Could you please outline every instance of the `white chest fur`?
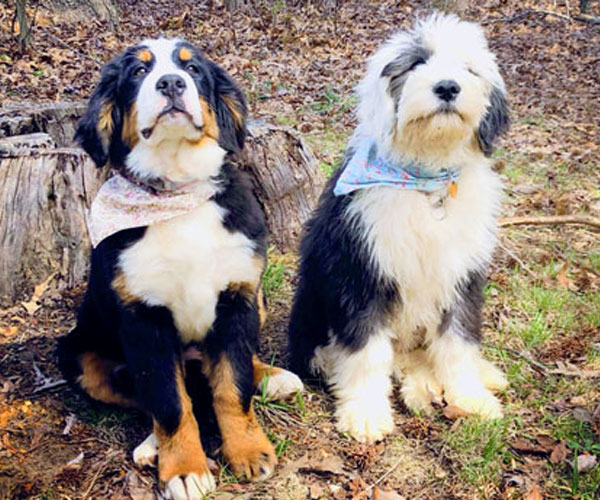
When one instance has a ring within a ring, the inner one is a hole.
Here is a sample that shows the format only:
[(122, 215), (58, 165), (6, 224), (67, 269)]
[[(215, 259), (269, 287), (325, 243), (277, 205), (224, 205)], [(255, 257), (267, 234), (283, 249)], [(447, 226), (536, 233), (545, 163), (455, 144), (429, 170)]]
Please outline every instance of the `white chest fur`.
[(469, 270), (484, 268), (489, 261), (495, 244), (495, 220), (501, 196), (501, 185), (497, 176), (490, 170), (487, 160), (479, 160), (479, 164), (474, 164), (463, 167), (458, 184), (458, 192), (455, 198), (445, 198), (443, 213), (433, 207), (434, 197), (417, 191), (404, 191), (386, 187), (379, 187), (360, 192), (348, 208), (348, 214), (356, 220), (360, 231), (364, 232), (375, 265), (383, 275), (396, 281), (399, 287), (402, 301), (399, 317), (394, 320), (395, 339), (406, 348), (413, 348), (416, 341), (411, 334), (424, 326), (428, 332), (435, 331), (439, 323), (441, 310), (450, 307), (456, 296), (456, 286), (467, 277)]
[(129, 291), (151, 305), (165, 305), (171, 310), (183, 341), (201, 340), (215, 320), (215, 310), (219, 294), (231, 283), (247, 282), (258, 283), (261, 270), (256, 264), (254, 243), (241, 233), (228, 231), (223, 225), (224, 209), (212, 201), (208, 201), (192, 212), (149, 227), (142, 239), (123, 252), (120, 257), (120, 267), (125, 276)]

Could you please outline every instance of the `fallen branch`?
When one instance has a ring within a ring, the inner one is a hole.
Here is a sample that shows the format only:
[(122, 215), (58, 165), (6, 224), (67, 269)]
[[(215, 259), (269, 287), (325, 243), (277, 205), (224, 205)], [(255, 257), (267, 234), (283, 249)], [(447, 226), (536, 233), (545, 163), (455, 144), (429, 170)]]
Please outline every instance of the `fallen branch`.
[(574, 19), (578, 19), (579, 16), (573, 18), (569, 16), (556, 12), (550, 10), (536, 9), (531, 9), (518, 13), (514, 15), (501, 18), (484, 20), (480, 24), (485, 25), (495, 23), (512, 22), (517, 21), (524, 18), (534, 14), (538, 14), (554, 16), (566, 21), (570, 22)]
[(499, 227), (507, 227), (521, 225), (550, 225), (573, 224), (587, 225), (596, 228), (600, 228), (600, 219), (585, 215), (559, 215), (555, 216), (542, 216), (536, 217), (526, 216), (501, 218), (499, 221)]
[(577, 15), (573, 16), (573, 19), (590, 24), (595, 25), (600, 25), (600, 17), (597, 17), (580, 14), (581, 15)]
[(517, 255), (510, 249), (501, 242), (498, 245), (500, 249), (501, 249), (509, 256), (519, 264), (521, 268), (527, 272), (536, 282), (539, 278)]

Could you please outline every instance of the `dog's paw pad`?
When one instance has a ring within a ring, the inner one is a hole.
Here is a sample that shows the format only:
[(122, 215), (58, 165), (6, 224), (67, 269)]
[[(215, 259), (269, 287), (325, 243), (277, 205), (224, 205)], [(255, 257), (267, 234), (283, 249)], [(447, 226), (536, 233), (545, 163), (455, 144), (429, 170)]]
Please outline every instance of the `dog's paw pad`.
[(158, 454), (158, 442), (154, 433), (151, 433), (143, 442), (134, 449), (133, 454), (133, 459), (135, 464), (141, 467), (146, 466), (152, 466), (156, 465), (156, 461)]
[(169, 500), (201, 500), (205, 498), (207, 494), (216, 489), (216, 483), (214, 477), (210, 472), (201, 475), (193, 473), (183, 476), (176, 476), (170, 479), (166, 484), (164, 492), (165, 498)]
[(300, 378), (295, 374), (290, 371), (281, 369), (281, 371), (268, 377), (265, 389), (266, 396), (270, 399), (284, 399), (304, 390), (303, 384)]

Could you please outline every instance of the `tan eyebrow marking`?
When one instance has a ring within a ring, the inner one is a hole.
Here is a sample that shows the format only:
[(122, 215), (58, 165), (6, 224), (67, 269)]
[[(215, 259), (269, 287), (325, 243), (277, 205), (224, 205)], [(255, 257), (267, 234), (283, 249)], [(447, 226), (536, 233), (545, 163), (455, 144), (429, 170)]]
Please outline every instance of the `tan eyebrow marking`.
[(143, 62), (149, 62), (152, 58), (152, 53), (148, 50), (141, 50), (137, 55), (138, 59)]
[(182, 61), (187, 61), (191, 59), (192, 58), (192, 54), (190, 50), (188, 48), (182, 47), (179, 52), (179, 56)]

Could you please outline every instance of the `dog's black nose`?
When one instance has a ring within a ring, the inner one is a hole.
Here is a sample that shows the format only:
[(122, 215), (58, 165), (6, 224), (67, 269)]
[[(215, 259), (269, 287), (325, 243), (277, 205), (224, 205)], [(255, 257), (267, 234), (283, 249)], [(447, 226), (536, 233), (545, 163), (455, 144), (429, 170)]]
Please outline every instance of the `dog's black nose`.
[(156, 82), (156, 90), (160, 92), (164, 96), (173, 98), (173, 97), (182, 95), (186, 88), (186, 84), (184, 80), (181, 76), (174, 74), (168, 74), (163, 76)]
[(454, 100), (459, 93), (461, 89), (457, 82), (453, 80), (443, 80), (434, 85), (433, 91), (438, 97), (444, 101), (449, 102)]

